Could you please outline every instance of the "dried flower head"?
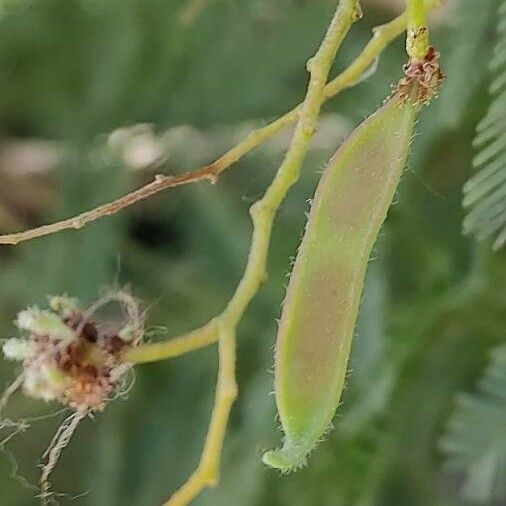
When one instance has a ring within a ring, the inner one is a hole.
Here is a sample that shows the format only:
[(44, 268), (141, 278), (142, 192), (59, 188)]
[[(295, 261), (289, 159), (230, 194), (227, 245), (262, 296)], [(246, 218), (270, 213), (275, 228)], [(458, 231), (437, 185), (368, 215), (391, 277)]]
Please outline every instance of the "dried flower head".
[[(143, 319), (137, 302), (127, 291), (111, 291), (84, 311), (77, 300), (66, 295), (49, 297), (49, 309), (30, 307), (18, 314), (15, 324), (25, 335), (9, 339), (4, 342), (2, 349), (5, 359), (22, 362), (23, 372), (6, 390), (0, 398), (0, 413), (12, 395), (20, 386), (27, 396), (46, 401), (56, 401), (71, 408), (73, 412), (60, 426), (43, 457), (46, 461), (42, 467), (39, 496), (43, 505), (54, 504), (54, 495), (51, 491), (49, 478), (63, 450), (67, 445), (81, 420), (91, 413), (103, 410), (107, 403), (122, 386), (130, 365), (122, 361), (122, 352), (142, 343), (144, 332)], [(119, 320), (102, 325), (97, 324), (96, 314), (99, 309), (110, 302), (118, 302), (123, 310), (123, 315)], [(11, 422), (18, 428), (22, 426), (22, 422)]]
[(428, 105), (432, 99), (437, 97), (441, 84), (445, 77), (440, 68), (439, 60), (440, 54), (436, 51), (434, 47), (430, 47), (424, 58), (420, 60), (413, 58), (404, 66), (404, 75), (396, 86), (394, 91), (402, 100), (409, 100), (417, 105)]
[[(136, 346), (142, 341), (143, 331), (143, 324), (137, 302), (128, 292), (112, 292), (85, 311), (81, 309), (77, 300), (66, 296), (57, 296), (49, 298), (49, 309), (42, 309), (31, 307), (19, 313), (15, 323), (19, 329), (26, 333), (25, 337), (8, 339), (2, 347), (5, 358), (22, 362), (23, 368), (23, 390), (26, 395), (47, 401), (57, 401), (78, 410), (93, 411), (102, 410), (111, 396), (121, 384), (129, 365), (121, 363), (120, 354), (126, 348)], [(102, 330), (94, 318), (97, 309), (110, 301), (118, 301), (124, 307), (125, 319), (117, 325), (115, 330)]]

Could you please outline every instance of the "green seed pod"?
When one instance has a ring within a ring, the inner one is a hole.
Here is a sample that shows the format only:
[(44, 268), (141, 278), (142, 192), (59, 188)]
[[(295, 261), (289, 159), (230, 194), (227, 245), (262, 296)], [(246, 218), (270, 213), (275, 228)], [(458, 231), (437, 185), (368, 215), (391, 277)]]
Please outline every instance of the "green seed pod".
[(341, 396), (369, 255), (391, 203), (405, 164), (412, 137), (418, 107), (396, 95), (360, 125), (338, 150), (329, 163), (319, 183), (308, 220), (304, 237), (292, 272), (278, 332), (275, 362), (275, 392), (279, 415), (285, 435), (283, 448), (268, 452), (262, 458), (267, 465), (287, 471), (303, 465), (306, 457), (330, 426)]
[(263, 459), (266, 464), (287, 471), (303, 465), (307, 456), (330, 426), (341, 396), (369, 256), (392, 200), (406, 162), (417, 113), (422, 105), (427, 104), (436, 96), (444, 76), (439, 67), (439, 53), (431, 46), (422, 60), (412, 58), (404, 68), (404, 76), (399, 82), (393, 95), (378, 111), (362, 123), (343, 144), (328, 164), (316, 191), (305, 233), (290, 280), (278, 333), (275, 363), (275, 385), (277, 406), (285, 436), (283, 448), (265, 454)]

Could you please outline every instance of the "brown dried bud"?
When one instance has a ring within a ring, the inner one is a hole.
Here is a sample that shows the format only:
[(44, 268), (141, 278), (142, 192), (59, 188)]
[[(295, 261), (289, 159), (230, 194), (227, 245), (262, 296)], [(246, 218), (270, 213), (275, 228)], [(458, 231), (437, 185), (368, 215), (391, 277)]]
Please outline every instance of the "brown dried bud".
[[(120, 386), (124, 374), (128, 368), (119, 362), (119, 352), (126, 348), (138, 345), (142, 339), (142, 323), (137, 303), (134, 298), (123, 292), (113, 292), (93, 305), (86, 311), (80, 310), (77, 300), (64, 296), (50, 298), (50, 310), (42, 310), (33, 307), (20, 312), (16, 321), (17, 326), (28, 333), (27, 339), (12, 338), (4, 343), (3, 351), (7, 359), (22, 361), (24, 370), (23, 390), (29, 396), (49, 401), (55, 400), (79, 411), (94, 411), (103, 409), (113, 392)], [(101, 332), (92, 314), (101, 306), (112, 301), (122, 303), (126, 320), (117, 332)]]
[(403, 100), (408, 100), (415, 105), (428, 105), (433, 98), (437, 97), (441, 84), (445, 77), (440, 68), (439, 62), (440, 54), (431, 46), (423, 60), (411, 59), (404, 67), (404, 76), (395, 87), (394, 94), (398, 96)]

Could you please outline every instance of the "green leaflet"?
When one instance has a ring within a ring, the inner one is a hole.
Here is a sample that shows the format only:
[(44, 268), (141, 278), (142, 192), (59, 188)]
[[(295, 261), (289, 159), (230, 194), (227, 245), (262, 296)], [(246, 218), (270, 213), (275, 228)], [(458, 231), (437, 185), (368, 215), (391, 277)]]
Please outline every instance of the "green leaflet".
[(471, 395), (463, 395), (458, 399), (456, 411), (450, 420), (446, 433), (440, 445), (447, 456), (446, 465), (451, 469), (464, 472), (466, 478), (463, 487), (463, 492), (466, 497), (474, 501), (490, 505), (495, 500), (505, 500), (506, 494), (506, 346), (502, 345), (494, 350), (491, 362), (479, 386), (479, 391)]
[[(459, 0), (455, 13), (450, 22), (454, 26), (445, 35), (444, 45), (441, 49), (445, 55), (445, 71), (447, 78), (439, 103), (437, 114), (445, 128), (457, 128), (464, 118), (465, 111), (471, 99), (488, 74), (488, 61), (482, 56), (490, 51), (490, 27), (496, 18), (498, 0), (482, 0), (478, 2), (474, 0)], [(469, 61), (473, 61), (473, 71), (468, 73)], [(466, 79), (461, 78), (465, 75)]]
[(495, 237), (494, 249), (501, 249), (506, 243), (506, 1), (501, 5), (498, 26), (499, 37), (491, 64), (491, 68), (495, 76), (489, 90), (493, 98), (487, 114), (477, 127), (477, 135), (473, 144), (480, 149), (472, 164), (480, 170), (464, 185), (464, 196), (463, 205), (470, 209), (464, 221), (464, 233), (475, 235), (479, 240)]
[(356, 129), (340, 148), (328, 164), (317, 189), (303, 239), (289, 284), (278, 333), (275, 364), (275, 384), (277, 406), (285, 436), (283, 449), (264, 454), (264, 463), (286, 471), (299, 467), (329, 427), (341, 396), (369, 255), (386, 215), (405, 165), (413, 132), (417, 108), (408, 102), (403, 103), (395, 96)]

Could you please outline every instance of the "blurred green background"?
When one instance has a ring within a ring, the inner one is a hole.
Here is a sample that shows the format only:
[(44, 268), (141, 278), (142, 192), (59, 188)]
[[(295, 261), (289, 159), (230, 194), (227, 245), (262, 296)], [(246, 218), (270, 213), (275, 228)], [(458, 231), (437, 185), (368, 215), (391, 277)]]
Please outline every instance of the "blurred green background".
[[(301, 237), (309, 200), (325, 161), (349, 131), (378, 106), (400, 74), (404, 57), (402, 38), (383, 53), (374, 76), (325, 105), (320, 128), (298, 185), (291, 191), (276, 220), (269, 261), (269, 278), (240, 326), (238, 366), (240, 397), (234, 408), (224, 449), (221, 484), (197, 499), (195, 505), (286, 506), (407, 506), (506, 505), (506, 350), (506, 262), (504, 254), (462, 236), (462, 185), (471, 174), (475, 126), (488, 107), (489, 64), (496, 38), (498, 0), (456, 0), (433, 19), (433, 37), (448, 78), (440, 98), (423, 113), (409, 166), (370, 263), (344, 400), (336, 416), (335, 428), (311, 457), (309, 467), (287, 477), (262, 467), (260, 453), (281, 441), (272, 392), (272, 354), (279, 313), (291, 260)], [(155, 172), (176, 173), (212, 161), (250, 130), (288, 110), (303, 98), (307, 78), (304, 63), (318, 45), (335, 3), (329, 0), (210, 0), (188, 21), (188, 2), (181, 0), (2, 0), (0, 19), (0, 232), (8, 232), (66, 217), (116, 197), (150, 180)], [(283, 156), (289, 137), (286, 131), (227, 172), (214, 187), (206, 183), (172, 190), (87, 227), (13, 247), (0, 247), (0, 336), (12, 337), (15, 314), (29, 304), (44, 304), (46, 295), (65, 292), (91, 303), (105, 286), (126, 284), (146, 303), (151, 339), (163, 339), (199, 326), (223, 309), (241, 275), (250, 242), (249, 205), (261, 196)], [(172, 361), (138, 367), (128, 400), (113, 402), (104, 413), (82, 423), (54, 473), (54, 489), (70, 495), (61, 498), (61, 504), (105, 506), (156, 506), (181, 484), (197, 464), (212, 405), (217, 361), (215, 346)], [(30, 429), (7, 443), (0, 464), (0, 506), (36, 505), (35, 493), (12, 476), (17, 473), (36, 484), (39, 460), (63, 415), (32, 422)], [(345, 67), (368, 41), (371, 28), (401, 12), (402, 0), (363, 0), (365, 18), (354, 27), (338, 57), (334, 73)], [(35, 417), (56, 412), (58, 408), (16, 396), (4, 416)], [(5, 385), (16, 371), (10, 364), (1, 362), (0, 379)]]

